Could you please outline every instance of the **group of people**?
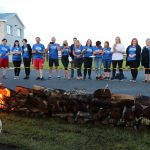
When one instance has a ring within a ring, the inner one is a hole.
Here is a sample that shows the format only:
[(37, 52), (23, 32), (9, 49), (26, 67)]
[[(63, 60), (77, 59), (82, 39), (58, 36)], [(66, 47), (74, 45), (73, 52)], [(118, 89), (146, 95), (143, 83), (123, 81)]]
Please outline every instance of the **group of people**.
[[(6, 71), (9, 66), (9, 55), (12, 55), (12, 60), (14, 67), (14, 79), (19, 79), (20, 69), (22, 61), (23, 60), (25, 71), (25, 75), (24, 79), (29, 79), (30, 75), (30, 70), (31, 62), (33, 62), (34, 68), (37, 72), (37, 76), (36, 80), (44, 80), (43, 73), (43, 67), (45, 58), (48, 54), (49, 62), (49, 66), (50, 70), (48, 79), (51, 79), (53, 72), (53, 66), (55, 66), (57, 78), (60, 78), (59, 73), (59, 55), (61, 52), (61, 61), (63, 65), (64, 69), (64, 78), (69, 79), (74, 77), (74, 71), (77, 70), (77, 79), (79, 80), (87, 78), (91, 80), (92, 64), (94, 59), (94, 64), (96, 79), (99, 80), (103, 79), (108, 80), (115, 80), (116, 78), (121, 81), (124, 79), (123, 67), (124, 57), (126, 55), (126, 66), (130, 66), (132, 77), (130, 81), (135, 83), (137, 78), (138, 73), (138, 69), (140, 65), (144, 66), (145, 70), (145, 82), (150, 82), (150, 39), (146, 39), (146, 45), (142, 50), (136, 38), (133, 38), (130, 45), (126, 49), (121, 42), (120, 36), (115, 38), (115, 43), (111, 48), (108, 41), (104, 41), (104, 46), (102, 46), (100, 41), (96, 41), (93, 47), (92, 40), (88, 39), (84, 47), (77, 38), (73, 38), (73, 43), (70, 47), (65, 39), (62, 45), (56, 43), (56, 38), (54, 37), (51, 38), (51, 41), (46, 48), (41, 42), (40, 36), (35, 38), (36, 43), (32, 47), (28, 44), (27, 39), (23, 39), (21, 46), (18, 40), (15, 41), (13, 46), (11, 49), (7, 44), (7, 39), (3, 39), (0, 48), (0, 66), (3, 70), (2, 78), (6, 80)], [(68, 68), (70, 62), (71, 66), (71, 72)], [(84, 64), (83, 69), (83, 76), (82, 73), (82, 64)], [(120, 71), (116, 74), (117, 69)], [(103, 73), (102, 68), (105, 68)], [(112, 69), (112, 76), (111, 73), (111, 67)]]

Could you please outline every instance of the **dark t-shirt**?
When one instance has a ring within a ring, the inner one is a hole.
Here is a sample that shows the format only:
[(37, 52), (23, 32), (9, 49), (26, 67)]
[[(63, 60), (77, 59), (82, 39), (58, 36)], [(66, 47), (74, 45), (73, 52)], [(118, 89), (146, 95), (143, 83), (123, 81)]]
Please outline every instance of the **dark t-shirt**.
[(71, 50), (70, 56), (72, 59), (73, 61), (74, 57), (73, 52), (74, 48), (74, 44), (73, 43), (70, 47), (70, 51)]

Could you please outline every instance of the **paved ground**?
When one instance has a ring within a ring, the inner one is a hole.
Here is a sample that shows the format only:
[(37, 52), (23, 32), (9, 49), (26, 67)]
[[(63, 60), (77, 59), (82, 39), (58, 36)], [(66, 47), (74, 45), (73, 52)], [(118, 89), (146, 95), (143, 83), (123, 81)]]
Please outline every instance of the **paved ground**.
[[(146, 95), (150, 96), (150, 83), (145, 83), (141, 81), (144, 79), (144, 72), (142, 71), (140, 71), (138, 76), (137, 83), (133, 83), (129, 82), (131, 76), (129, 71), (124, 72), (124, 73), (127, 78), (124, 82), (120, 81), (99, 81), (95, 80), (94, 71), (92, 74), (92, 80), (78, 81), (75, 79), (67, 80), (61, 79), (59, 80), (54, 77), (52, 80), (38, 81), (35, 80), (36, 76), (36, 74), (34, 70), (32, 70), (30, 79), (28, 80), (23, 80), (24, 74), (24, 70), (21, 71), (20, 78), (19, 80), (14, 80), (13, 77), (13, 70), (9, 70), (7, 74), (8, 79), (4, 80), (0, 79), (3, 84), (7, 87), (12, 88), (10, 89), (15, 89), (16, 85), (24, 86), (27, 87), (31, 87), (34, 85), (39, 85), (51, 88), (58, 88), (65, 89), (82, 88), (87, 89), (87, 91), (92, 92), (97, 89), (100, 88), (105, 87), (105, 86), (108, 82), (109, 88), (113, 91), (111, 92), (123, 93), (127, 94), (136, 95), (140, 93), (144, 95)], [(49, 73), (48, 75), (48, 70), (45, 70), (44, 72), (44, 76), (47, 80)], [(63, 76), (62, 71), (61, 72), (61, 76)], [(0, 73), (1, 75), (1, 71)]]

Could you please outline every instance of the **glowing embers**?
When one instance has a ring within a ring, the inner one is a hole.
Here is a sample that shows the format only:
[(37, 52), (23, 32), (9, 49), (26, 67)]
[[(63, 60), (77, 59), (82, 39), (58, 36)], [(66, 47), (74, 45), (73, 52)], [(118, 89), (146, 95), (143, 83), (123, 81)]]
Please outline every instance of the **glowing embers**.
[(2, 87), (0, 87), (0, 109), (5, 109), (6, 107), (5, 102), (5, 98), (12, 96), (11, 95), (11, 93), (9, 89)]

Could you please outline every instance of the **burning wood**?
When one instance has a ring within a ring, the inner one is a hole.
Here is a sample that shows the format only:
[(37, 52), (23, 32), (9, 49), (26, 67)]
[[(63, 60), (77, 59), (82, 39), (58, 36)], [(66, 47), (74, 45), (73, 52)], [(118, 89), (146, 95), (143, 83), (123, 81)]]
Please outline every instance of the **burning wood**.
[[(55, 117), (62, 118), (66, 120), (70, 123), (76, 122), (82, 124), (88, 122), (99, 122), (103, 124), (111, 124), (121, 126), (133, 126), (137, 128), (141, 125), (149, 126), (150, 124), (148, 120), (150, 120), (150, 98), (145, 96), (141, 96), (135, 97), (129, 95), (123, 94), (112, 93), (109, 89), (105, 88), (96, 90), (93, 94), (89, 93), (85, 90), (76, 89), (67, 91), (60, 89), (50, 89), (43, 87), (34, 85), (32, 89), (28, 88), (19, 86), (16, 87), (16, 91), (13, 91), (5, 87), (0, 86), (0, 109), (7, 111), (15, 112), (20, 114), (24, 114), (30, 116), (34, 116)], [(142, 118), (146, 118), (145, 120)]]

